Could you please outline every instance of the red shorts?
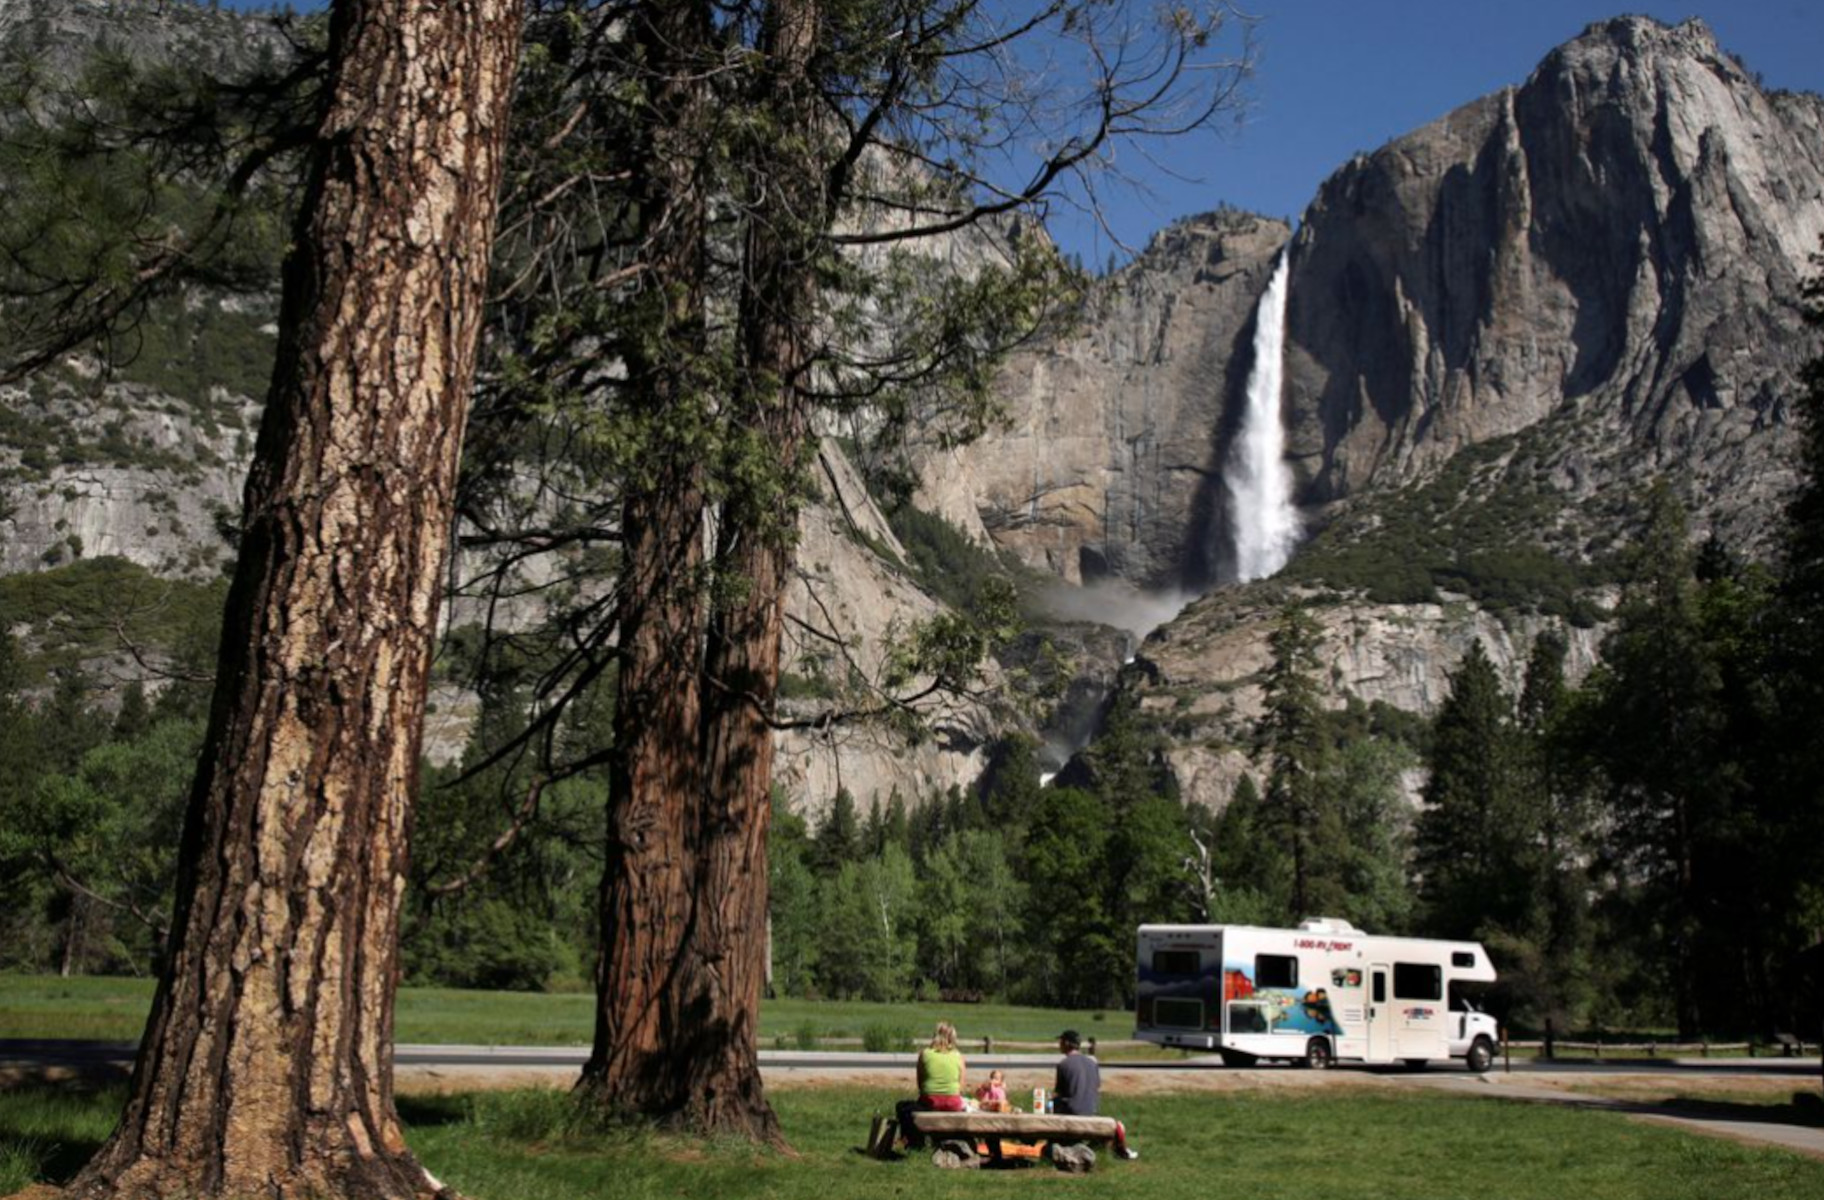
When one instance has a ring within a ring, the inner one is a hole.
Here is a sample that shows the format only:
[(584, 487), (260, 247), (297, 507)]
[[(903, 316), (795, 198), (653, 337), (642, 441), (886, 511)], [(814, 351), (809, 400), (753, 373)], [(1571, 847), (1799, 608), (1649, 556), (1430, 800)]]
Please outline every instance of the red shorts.
[(936, 1096), (920, 1095), (917, 1106), (928, 1111), (959, 1112), (967, 1110), (962, 1095), (944, 1095)]

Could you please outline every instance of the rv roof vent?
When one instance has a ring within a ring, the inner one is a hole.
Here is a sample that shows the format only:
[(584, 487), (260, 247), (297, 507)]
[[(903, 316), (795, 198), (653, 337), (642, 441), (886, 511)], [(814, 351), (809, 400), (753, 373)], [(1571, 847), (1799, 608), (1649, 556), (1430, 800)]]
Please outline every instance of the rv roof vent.
[(1298, 927), (1299, 931), (1321, 933), (1358, 933), (1362, 932), (1345, 919), (1328, 917), (1313, 917), (1302, 920)]

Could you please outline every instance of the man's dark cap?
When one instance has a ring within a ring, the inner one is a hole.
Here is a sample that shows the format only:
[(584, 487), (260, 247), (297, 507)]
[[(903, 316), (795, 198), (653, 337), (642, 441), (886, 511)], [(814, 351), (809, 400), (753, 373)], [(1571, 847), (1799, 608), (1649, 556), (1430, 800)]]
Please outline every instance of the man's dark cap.
[(1072, 1047), (1080, 1047), (1082, 1043), (1078, 1032), (1073, 1029), (1067, 1029), (1059, 1035), (1060, 1042)]

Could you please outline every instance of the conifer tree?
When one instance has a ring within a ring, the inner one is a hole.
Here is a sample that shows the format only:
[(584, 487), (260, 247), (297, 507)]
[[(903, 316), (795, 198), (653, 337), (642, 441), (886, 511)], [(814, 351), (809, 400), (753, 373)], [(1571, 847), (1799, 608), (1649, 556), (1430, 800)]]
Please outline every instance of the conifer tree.
[(338, 0), (331, 14), (329, 70), (285, 273), (278, 356), (246, 493), (240, 555), (227, 607), (215, 696), (184, 822), (169, 961), (156, 994), (120, 1125), (68, 1189), (74, 1197), (420, 1196), (440, 1190), (408, 1151), (394, 1105), (391, 1049), (399, 909), (442, 567), (449, 544), (456, 474), (479, 334), (507, 112), (523, 14), (515, 0), (432, 6), (393, 0)]
[[(1824, 888), (1820, 888), (1816, 847), (1824, 844), (1824, 740), (1815, 735), (1824, 725), (1824, 344), (1801, 372), (1800, 388), (1791, 408), (1800, 436), (1798, 483), (1788, 505), (1773, 613), (1769, 667), (1777, 709), (1763, 759), (1766, 790), (1782, 807), (1779, 833), (1769, 837), (1778, 847), (1778, 869), (1789, 902), (1769, 917), (1784, 928), (1783, 939), (1790, 951), (1824, 942)], [(1824, 333), (1824, 254), (1812, 257), (1815, 271), (1804, 287), (1804, 314), (1815, 335)], [(1789, 1012), (1779, 1015), (1788, 1021), (1798, 1018)]]
[(1316, 915), (1318, 907), (1335, 899), (1323, 871), (1322, 858), (1335, 847), (1342, 834), (1334, 813), (1324, 806), (1320, 782), (1327, 754), (1316, 678), (1321, 629), (1303, 605), (1287, 606), (1269, 638), (1270, 662), (1262, 682), (1265, 708), (1256, 736), (1257, 753), (1266, 757), (1267, 783), (1261, 807), (1274, 837), (1283, 845), (1291, 870), (1289, 901), (1293, 912), (1301, 916)]
[(859, 859), (863, 851), (863, 832), (858, 821), (854, 798), (846, 788), (840, 788), (833, 799), (829, 809), (818, 825), (813, 840), (816, 867), (820, 874), (833, 877), (843, 866)]
[(1648, 946), (1665, 948), (1654, 957), (1673, 1000), (1680, 1035), (1694, 1036), (1704, 1027), (1701, 943), (1705, 935), (1705, 894), (1712, 888), (1710, 850), (1738, 807), (1741, 780), (1724, 748), (1729, 722), (1725, 704), (1723, 666), (1705, 634), (1686, 513), (1666, 485), (1654, 486), (1615, 625), (1603, 644), (1603, 667), (1591, 680), (1593, 699), (1583, 736), (1586, 755), (1602, 774), (1605, 807), (1613, 827), (1608, 849), (1622, 876), (1642, 885), (1634, 907), (1636, 935)]
[(1481, 936), (1489, 928), (1514, 928), (1523, 918), (1531, 891), (1520, 860), (1532, 832), (1525, 819), (1511, 701), (1480, 641), (1475, 642), (1451, 676), (1451, 690), (1434, 723), (1423, 809), (1417, 824), (1415, 863), (1429, 931), (1447, 937)]
[(1517, 879), (1524, 880), (1524, 905), (1505, 925), (1483, 931), (1502, 966), (1504, 989), (1513, 999), (1517, 1018), (1539, 1024), (1548, 1019), (1565, 1029), (1584, 1013), (1592, 967), (1591, 858), (1595, 852), (1594, 811), (1584, 765), (1576, 761), (1570, 741), (1577, 698), (1565, 680), (1567, 644), (1562, 632), (1551, 628), (1536, 636), (1527, 661), (1514, 727), (1518, 799), (1516, 838)]

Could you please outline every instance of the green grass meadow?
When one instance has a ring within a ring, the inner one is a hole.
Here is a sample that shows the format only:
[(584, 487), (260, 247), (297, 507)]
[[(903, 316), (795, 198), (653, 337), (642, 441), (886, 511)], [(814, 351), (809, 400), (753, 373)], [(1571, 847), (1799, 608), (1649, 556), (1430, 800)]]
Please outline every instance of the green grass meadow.
[[(473, 1200), (646, 1200), (712, 1194), (720, 1200), (917, 1196), (924, 1200), (1031, 1195), (1116, 1196), (1164, 1200), (1338, 1196), (1408, 1200), (1564, 1200), (1710, 1200), (1723, 1195), (1768, 1200), (1824, 1196), (1824, 1163), (1781, 1151), (1755, 1148), (1632, 1122), (1615, 1115), (1474, 1098), (1365, 1091), (1160, 1094), (1119, 1097), (1119, 1108), (1143, 1154), (1138, 1162), (1103, 1161), (1089, 1177), (1064, 1178), (1044, 1166), (1003, 1171), (938, 1171), (921, 1155), (887, 1163), (859, 1154), (869, 1114), (896, 1098), (877, 1089), (796, 1085), (771, 1092), (794, 1153), (762, 1152), (741, 1144), (700, 1144), (643, 1132), (578, 1133), (561, 1091), (495, 1093), (402, 1099), (412, 1145), (433, 1174)], [(0, 1196), (38, 1180), (65, 1181), (106, 1135), (123, 1096), (118, 1088), (97, 1092), (31, 1087), (0, 1093)]]
[[(952, 1020), (967, 1044), (982, 1037), (1047, 1044), (1067, 1026), (1104, 1041), (1132, 1038), (1132, 1015), (1121, 1011), (1079, 1012), (999, 1005), (887, 1004), (783, 999), (764, 1002), (759, 1018), (762, 1047), (813, 1048), (824, 1038), (857, 1039), (889, 1032), (900, 1038), (926, 1039), (938, 1020)], [(593, 995), (577, 993), (516, 993), (406, 987), (398, 992), (397, 1037), (401, 1043), (508, 1045), (589, 1045), (593, 1027)], [(0, 975), (0, 1038), (61, 1038), (132, 1042), (141, 1035), (154, 984), (150, 979)]]

